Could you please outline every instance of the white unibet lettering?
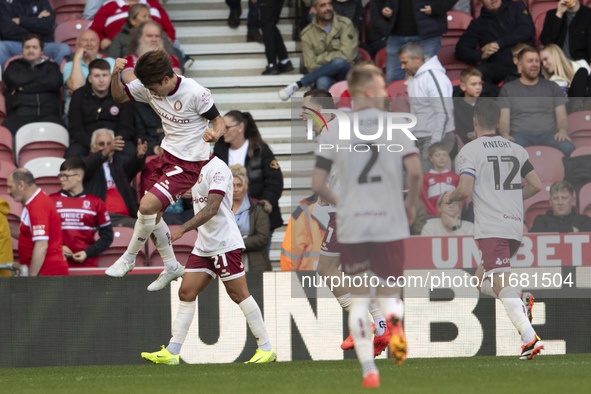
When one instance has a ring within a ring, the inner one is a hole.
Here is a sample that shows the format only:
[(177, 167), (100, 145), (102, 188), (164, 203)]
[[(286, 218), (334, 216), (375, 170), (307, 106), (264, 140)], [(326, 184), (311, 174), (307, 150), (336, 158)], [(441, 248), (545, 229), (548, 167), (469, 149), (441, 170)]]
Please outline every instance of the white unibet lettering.
[(448, 245), (448, 256), (447, 260), (443, 260), (442, 242), (442, 238), (432, 238), (432, 257), (435, 267), (442, 269), (449, 268), (453, 268), (456, 266), (458, 259), (458, 251), (457, 238), (453, 237), (447, 237)]
[(547, 236), (537, 236), (537, 242), (538, 266), (542, 267), (545, 266), (557, 266), (561, 265), (561, 259), (549, 259), (549, 256), (555, 256), (555, 248), (548, 245), (551, 244), (556, 244), (560, 243), (560, 235), (549, 235)]
[[(454, 299), (450, 301), (430, 301), (430, 288), (423, 286), (405, 288), (405, 331), (412, 334), (407, 336), (408, 344), (408, 357), (421, 358), (444, 357), (465, 357), (474, 356), (479, 350), (482, 344), (483, 336), (482, 326), (473, 311), (478, 302), (478, 289), (463, 285), (457, 288), (452, 288), (455, 295)], [(457, 328), (458, 334), (455, 339), (445, 342), (432, 342), (431, 323), (453, 323)], [(427, 274), (425, 270), (405, 270), (405, 276), (420, 275), (427, 281)], [(446, 276), (461, 277), (466, 273), (462, 270), (449, 270), (445, 272)]]
[[(206, 344), (200, 339), (199, 332), (199, 308), (197, 308), (194, 318), (182, 348), (180, 356), (186, 363), (195, 364), (209, 363), (213, 362), (220, 363), (230, 363), (235, 361), (239, 357), (243, 350), (247, 339), (247, 329), (246, 320), (239, 306), (234, 303), (226, 293), (225, 287), (220, 282), (219, 289), (219, 337), (217, 343), (210, 345)], [(181, 281), (171, 282), (170, 288), (171, 300), (171, 322), (174, 322), (178, 308), (179, 300), (177, 296)]]
[(472, 268), (473, 266), (472, 262), (475, 261), (477, 267), (480, 264), (481, 260), (480, 252), (473, 237), (463, 237), (462, 240), (462, 268)]
[(399, 144), (390, 144), (389, 146), (388, 144), (387, 150), (390, 152), (399, 152), (403, 151), (403, 146)]
[(319, 151), (322, 152), (324, 150), (329, 150), (334, 149), (334, 145), (330, 144), (319, 144)]
[[(366, 141), (373, 141), (377, 140), (382, 136), (383, 132), (383, 114), (381, 111), (379, 114), (379, 119), (377, 120), (378, 130), (373, 134), (362, 134), (359, 128), (359, 113), (355, 111), (353, 118), (354, 132), (355, 136), (361, 140)], [(367, 127), (364, 128), (367, 129)]]
[[(507, 315), (504, 307), (501, 301), (497, 299), (495, 303), (496, 327), (496, 356), (515, 356), (520, 355), (522, 342), (521, 337), (510, 321)], [(553, 340), (543, 339), (544, 343), (544, 349), (543, 354), (566, 354), (566, 341), (562, 340)], [(542, 326), (546, 324), (546, 315), (545, 303), (536, 300), (534, 309), (532, 325), (537, 326)]]
[(568, 244), (572, 244), (572, 266), (582, 266), (582, 243), (589, 243), (589, 234), (578, 234), (576, 235), (564, 235), (564, 242)]
[[(533, 246), (533, 242), (529, 236), (523, 236), (521, 243), (522, 243), (516, 254), (511, 258), (511, 267), (529, 267), (533, 265), (534, 261)], [(525, 258), (517, 258), (522, 255)]]
[[(264, 302), (264, 317), (270, 340), (277, 352), (279, 361), (292, 361), (292, 353), (291, 330), (293, 320), (310, 355), (313, 360), (338, 360), (343, 358), (343, 353), (339, 346), (342, 341), (343, 334), (342, 330), (343, 320), (342, 308), (327, 288), (318, 288), (316, 316), (295, 273), (287, 272), (269, 272), (263, 274)], [(330, 336), (317, 335), (328, 327), (332, 327)]]
[[(413, 128), (417, 123), (417, 119), (415, 115), (408, 113), (387, 113), (387, 139), (392, 141), (392, 134), (393, 130), (401, 130), (409, 139), (414, 140), (418, 139), (411, 133), (409, 129)], [(398, 123), (402, 121), (405, 123)], [(407, 121), (410, 120), (410, 122)]]

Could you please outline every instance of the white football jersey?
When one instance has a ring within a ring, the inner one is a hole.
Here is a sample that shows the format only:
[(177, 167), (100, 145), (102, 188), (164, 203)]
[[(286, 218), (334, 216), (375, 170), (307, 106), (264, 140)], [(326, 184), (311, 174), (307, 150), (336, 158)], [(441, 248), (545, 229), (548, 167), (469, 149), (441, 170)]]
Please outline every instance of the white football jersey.
[(466, 174), (474, 177), (474, 188), (472, 194), (475, 218), (475, 239), (488, 238), (500, 238), (521, 240), (523, 235), (523, 202), (521, 180), (521, 171), (523, 166), (529, 159), (528, 153), (523, 147), (500, 136), (491, 134), (483, 136), (466, 144), (458, 154), (459, 175)]
[(327, 134), (326, 144), (331, 145), (340, 149), (329, 149), (325, 146), (319, 144), (318, 155), (331, 161), (337, 170), (337, 176), (341, 186), (338, 193), (337, 220), (337, 236), (340, 243), (390, 242), (406, 238), (410, 235), (403, 199), (403, 158), (419, 152), (414, 142), (400, 130), (393, 131), (391, 140), (387, 140), (386, 129), (379, 138), (371, 141), (363, 141), (354, 134), (353, 114), (357, 114), (359, 127), (364, 135), (375, 134), (378, 128), (377, 119), (384, 118), (386, 113), (377, 109), (365, 109), (351, 114), (351, 140), (339, 140), (339, 132), (336, 128)]
[(234, 250), (245, 248), (242, 236), (238, 227), (232, 210), (233, 200), (233, 176), (227, 165), (217, 157), (213, 157), (203, 168), (197, 182), (192, 189), (194, 212), (197, 213), (207, 205), (207, 198), (210, 193), (216, 193), (224, 196), (216, 215), (207, 222), (198, 228), (198, 236), (192, 253), (204, 257), (217, 255)]
[(183, 160), (195, 162), (208, 160), (210, 153), (210, 146), (203, 139), (209, 121), (200, 115), (211, 109), (214, 103), (210, 91), (191, 79), (178, 75), (177, 87), (166, 97), (154, 95), (137, 79), (126, 85), (128, 93), (133, 100), (148, 103), (161, 118), (165, 136), (161, 143), (161, 147), (174, 156)]

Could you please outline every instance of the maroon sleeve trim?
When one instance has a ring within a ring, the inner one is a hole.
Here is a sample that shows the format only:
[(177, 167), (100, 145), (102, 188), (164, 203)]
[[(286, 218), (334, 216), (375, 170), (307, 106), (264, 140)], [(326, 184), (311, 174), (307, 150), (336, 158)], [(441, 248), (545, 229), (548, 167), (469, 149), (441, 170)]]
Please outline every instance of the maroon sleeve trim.
[(209, 190), (209, 194), (218, 194), (224, 196), (225, 196), (226, 193), (224, 191), (220, 190), (219, 190), (211, 189), (213, 190)]
[(403, 160), (404, 159), (411, 156), (416, 155), (418, 156), (420, 154), (417, 152), (414, 152), (407, 154), (403, 156)]
[(124, 88), (126, 93), (128, 97), (132, 103), (136, 101), (130, 91), (127, 85), (125, 84), (124, 83)]

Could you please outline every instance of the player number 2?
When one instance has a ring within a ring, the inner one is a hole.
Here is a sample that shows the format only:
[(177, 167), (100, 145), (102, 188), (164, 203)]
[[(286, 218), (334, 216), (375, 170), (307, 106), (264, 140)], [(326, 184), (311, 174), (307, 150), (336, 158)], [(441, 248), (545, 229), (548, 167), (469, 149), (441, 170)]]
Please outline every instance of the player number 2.
[(379, 153), (378, 152), (378, 147), (372, 144), (371, 149), (371, 156), (369, 160), (363, 169), (358, 179), (358, 183), (360, 184), (377, 182), (381, 182), (381, 176), (376, 176), (368, 177), (368, 173), (377, 161)]
[[(512, 166), (510, 171), (503, 183), (503, 190), (517, 190), (521, 189), (521, 183), (511, 183), (515, 177), (520, 168), (519, 161), (516, 157), (512, 156), (500, 156), (501, 162), (511, 162)], [(492, 162), (493, 166), (494, 180), (495, 190), (501, 190), (500, 179), (500, 175), (499, 156), (487, 156), (488, 162)]]
[(228, 264), (227, 263), (226, 255), (225, 254), (221, 254), (221, 255), (214, 256), (214, 266), (216, 269), (220, 269), (221, 267), (219, 263), (220, 262), (219, 259), (221, 257), (223, 267), (227, 267)]
[(183, 172), (183, 170), (182, 168), (178, 166), (174, 166), (175, 170), (168, 172), (165, 175), (168, 177), (179, 174)]

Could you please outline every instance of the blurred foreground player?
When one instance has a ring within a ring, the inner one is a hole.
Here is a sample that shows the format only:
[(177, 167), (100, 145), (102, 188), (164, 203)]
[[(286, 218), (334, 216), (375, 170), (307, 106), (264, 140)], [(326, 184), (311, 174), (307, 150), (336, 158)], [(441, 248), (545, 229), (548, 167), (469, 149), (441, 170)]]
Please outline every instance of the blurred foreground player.
[[(349, 314), (349, 326), (355, 345), (355, 351), (363, 369), (363, 387), (380, 387), (379, 374), (374, 361), (371, 326), (367, 318), (368, 308), (373, 297), (386, 317), (390, 336), (390, 356), (399, 365), (406, 360), (406, 340), (402, 327), (404, 307), (400, 298), (400, 288), (388, 287), (387, 278), (402, 276), (404, 255), (403, 240), (409, 237), (409, 223), (414, 220), (421, 183), (422, 173), (419, 154), (412, 135), (408, 130), (395, 130), (388, 141), (386, 132), (371, 141), (363, 140), (356, 133), (347, 141), (338, 141), (339, 133), (332, 133), (332, 146), (342, 145), (346, 142), (357, 149), (319, 149), (312, 185), (314, 192), (337, 206), (337, 231), (342, 267), (345, 274), (354, 277), (377, 277), (379, 281), (377, 288), (351, 286), (351, 308)], [(368, 125), (361, 130), (366, 137), (376, 133), (377, 121), (384, 119), (386, 114), (382, 111), (387, 94), (382, 71), (376, 67), (364, 67), (353, 68), (347, 79), (359, 125)], [(341, 187), (337, 196), (326, 184), (333, 164), (336, 168)], [(403, 170), (406, 170), (407, 195), (405, 200), (402, 192)], [(376, 148), (380, 143), (382, 147), (391, 145), (400, 147), (396, 152)]]
[[(152, 239), (163, 260), (165, 268), (156, 281), (149, 285), (148, 291), (157, 291), (163, 289), (170, 281), (184, 275), (184, 267), (176, 260), (170, 239), (170, 230), (161, 217), (166, 208), (180, 199), (182, 195), (197, 183), (201, 170), (210, 156), (209, 142), (216, 142), (225, 130), (225, 124), (213, 102), (210, 91), (193, 80), (174, 73), (171, 64), (171, 59), (165, 51), (161, 49), (142, 54), (135, 67), (134, 71), (137, 78), (124, 86), (120, 80), (120, 73), (128, 62), (124, 59), (118, 58), (113, 70), (111, 84), (112, 97), (118, 102), (137, 101), (148, 103), (161, 118), (165, 136), (161, 143), (163, 151), (156, 168), (150, 178), (151, 187), (141, 199), (133, 236), (126, 251), (105, 273), (112, 277), (122, 277), (134, 268), (137, 254), (149, 236)], [(213, 124), (213, 129), (207, 128), (209, 120)]]
[(218, 274), (230, 297), (243, 311), (250, 329), (257, 341), (258, 348), (255, 354), (247, 363), (264, 363), (276, 361), (277, 356), (271, 345), (259, 306), (248, 291), (241, 254), (245, 246), (232, 210), (233, 200), (233, 180), (232, 173), (224, 162), (213, 155), (211, 159), (203, 168), (199, 180), (192, 189), (194, 209), (197, 214), (190, 220), (172, 232), (172, 242), (182, 237), (184, 233), (198, 229), (199, 233), (193, 251), (186, 264), (186, 271), (179, 290), (179, 308), (173, 326), (171, 340), (167, 347), (162, 346), (162, 350), (152, 353), (141, 352), (141, 357), (156, 364), (178, 365), (181, 348), (194, 317), (197, 297)]
[[(482, 258), (482, 262), (476, 273), (480, 280), (480, 291), (501, 301), (510, 320), (521, 335), (523, 342), (521, 360), (531, 359), (543, 349), (544, 344), (534, 330), (530, 321), (533, 298), (529, 297), (524, 305), (517, 290), (509, 285), (509, 276), (511, 271), (510, 258), (518, 251), (523, 234), (523, 200), (531, 197), (541, 190), (541, 182), (529, 160), (528, 152), (519, 145), (495, 134), (500, 118), (500, 108), (494, 100), (480, 99), (475, 105), (473, 122), (477, 138), (463, 147), (458, 157), (460, 179), (457, 188), (452, 192), (446, 192), (443, 197), (445, 202), (462, 201), (471, 195), (474, 203), (475, 223), (475, 236)], [(521, 177), (528, 182), (522, 187)]]

